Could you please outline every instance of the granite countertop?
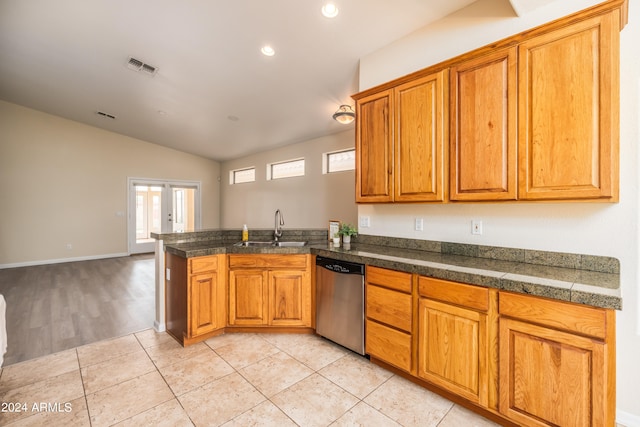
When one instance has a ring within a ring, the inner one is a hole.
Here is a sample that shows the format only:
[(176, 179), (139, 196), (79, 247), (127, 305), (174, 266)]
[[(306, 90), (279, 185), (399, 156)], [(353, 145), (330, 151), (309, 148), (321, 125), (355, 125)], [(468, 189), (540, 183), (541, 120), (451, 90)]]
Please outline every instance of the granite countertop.
[[(242, 253), (249, 254), (261, 253), (284, 254), (310, 254), (417, 274), (430, 277), (539, 296), (593, 306), (622, 310), (622, 299), (620, 293), (620, 277), (617, 271), (612, 272), (592, 271), (575, 267), (545, 265), (526, 262), (447, 253), (428, 250), (372, 244), (358, 243), (336, 248), (329, 241), (314, 239), (302, 247), (244, 247), (234, 246), (235, 241), (213, 239), (204, 241), (165, 243), (165, 251), (186, 258), (218, 254)], [(575, 264), (580, 264), (580, 258), (576, 258)]]

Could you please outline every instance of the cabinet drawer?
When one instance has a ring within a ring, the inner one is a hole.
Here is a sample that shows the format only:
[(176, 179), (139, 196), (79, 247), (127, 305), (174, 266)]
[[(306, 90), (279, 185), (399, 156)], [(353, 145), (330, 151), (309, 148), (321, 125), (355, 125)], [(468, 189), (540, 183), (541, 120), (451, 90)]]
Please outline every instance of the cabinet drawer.
[(391, 328), (370, 320), (366, 320), (366, 353), (401, 369), (410, 373), (411, 367), (411, 335)]
[(408, 293), (411, 293), (412, 287), (412, 275), (409, 273), (400, 272), (376, 267), (367, 266), (366, 271), (366, 280), (368, 284), (372, 284), (387, 288), (393, 289)]
[(482, 311), (488, 311), (489, 299), (488, 301), (489, 290), (486, 288), (453, 282), (421, 276), (419, 279), (419, 295), (425, 297)]
[(501, 316), (508, 316), (525, 320), (550, 327), (602, 339), (606, 338), (607, 322), (607, 310), (540, 298), (532, 296), (505, 292), (499, 292), (499, 312)]
[(213, 271), (217, 270), (218, 264), (218, 255), (213, 255), (211, 256), (207, 256), (192, 258), (189, 259), (189, 274), (197, 274), (202, 272)]
[(366, 313), (367, 317), (403, 330), (411, 333), (412, 319), (412, 299), (411, 295), (367, 284), (366, 298)]
[(288, 254), (284, 255), (272, 254), (252, 254), (248, 255), (229, 255), (229, 268), (275, 268), (298, 269), (306, 269), (308, 256), (303, 254)]

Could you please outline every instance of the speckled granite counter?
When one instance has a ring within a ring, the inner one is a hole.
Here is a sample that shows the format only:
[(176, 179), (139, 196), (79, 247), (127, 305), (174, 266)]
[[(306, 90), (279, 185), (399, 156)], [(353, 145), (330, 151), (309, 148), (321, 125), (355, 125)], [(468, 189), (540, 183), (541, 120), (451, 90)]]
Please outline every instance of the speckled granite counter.
[[(325, 240), (326, 230), (323, 239), (321, 234), (290, 233), (283, 240), (309, 240), (309, 245), (301, 247), (238, 247), (233, 244), (239, 240), (239, 232), (221, 232), (204, 240), (181, 239), (173, 243), (165, 241), (165, 251), (187, 258), (224, 253), (306, 253), (448, 280), (472, 284), (605, 308), (622, 310), (622, 299), (620, 293), (619, 262), (615, 259), (605, 257), (459, 244), (368, 236), (359, 236), (356, 242), (346, 247), (335, 248)], [(156, 238), (170, 237), (166, 235), (157, 235)]]

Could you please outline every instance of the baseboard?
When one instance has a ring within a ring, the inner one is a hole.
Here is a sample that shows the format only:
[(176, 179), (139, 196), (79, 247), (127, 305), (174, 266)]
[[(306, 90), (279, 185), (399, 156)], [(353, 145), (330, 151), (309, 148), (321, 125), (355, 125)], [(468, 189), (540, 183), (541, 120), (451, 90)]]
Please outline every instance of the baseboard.
[(616, 422), (621, 425), (625, 427), (640, 427), (640, 416), (619, 410), (617, 410)]
[(157, 332), (165, 332), (166, 330), (166, 326), (163, 322), (162, 324), (157, 322), (158, 321), (154, 321), (154, 330)]
[(123, 253), (118, 253), (98, 255), (79, 257), (56, 259), (34, 261), (30, 261), (19, 263), (4, 264), (0, 264), (0, 269), (4, 269), (21, 267), (25, 267), (41, 265), (64, 263), (71, 262), (93, 260), (121, 257), (130, 256), (125, 252)]

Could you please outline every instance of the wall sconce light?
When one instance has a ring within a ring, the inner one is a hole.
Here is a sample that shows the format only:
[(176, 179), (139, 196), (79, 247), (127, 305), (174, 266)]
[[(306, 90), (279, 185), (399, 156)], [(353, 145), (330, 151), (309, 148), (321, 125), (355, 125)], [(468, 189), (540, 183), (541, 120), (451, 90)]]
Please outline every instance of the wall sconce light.
[(337, 121), (342, 124), (350, 124), (355, 118), (355, 113), (351, 106), (342, 104), (338, 109), (333, 115), (333, 119)]

